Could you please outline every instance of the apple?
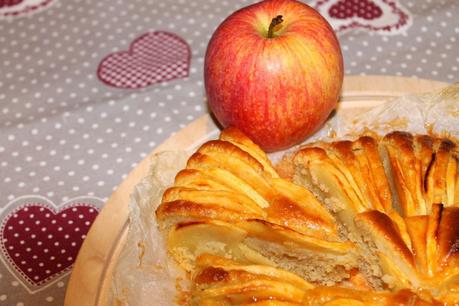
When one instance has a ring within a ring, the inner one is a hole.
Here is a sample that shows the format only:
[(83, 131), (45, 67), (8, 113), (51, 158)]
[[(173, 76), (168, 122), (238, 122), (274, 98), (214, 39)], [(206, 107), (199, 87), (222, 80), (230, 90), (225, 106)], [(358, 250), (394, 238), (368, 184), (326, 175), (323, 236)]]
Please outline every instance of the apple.
[(223, 127), (233, 126), (241, 130), (266, 151), (274, 151), (287, 148), (300, 142), (317, 130), (325, 121), (337, 104), (343, 80), (343, 60), (339, 43), (329, 23), (316, 11), (307, 5), (296, 0), (266, 0), (238, 10), (223, 21), (213, 34), (207, 48), (204, 67), (205, 88), (210, 109)]

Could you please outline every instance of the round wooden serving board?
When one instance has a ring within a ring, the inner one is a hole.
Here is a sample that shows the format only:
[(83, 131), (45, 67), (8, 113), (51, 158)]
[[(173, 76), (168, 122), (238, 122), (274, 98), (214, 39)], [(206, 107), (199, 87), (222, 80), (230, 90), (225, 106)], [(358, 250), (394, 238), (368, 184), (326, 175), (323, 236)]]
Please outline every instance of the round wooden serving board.
[[(204, 115), (171, 137), (158, 147), (137, 165), (111, 196), (93, 224), (81, 248), (73, 269), (67, 290), (64, 305), (69, 306), (92, 305), (102, 306), (108, 304), (112, 272), (122, 247), (128, 226), (128, 207), (132, 190), (148, 173), (151, 156), (157, 152), (168, 150), (191, 150), (206, 141), (218, 136), (219, 130), (208, 114)], [(345, 78), (342, 93), (337, 111), (339, 112), (358, 113), (380, 104), (394, 97), (412, 93), (419, 93), (432, 91), (448, 85), (448, 84), (436, 81), (400, 77), (384, 76), (349, 76)]]

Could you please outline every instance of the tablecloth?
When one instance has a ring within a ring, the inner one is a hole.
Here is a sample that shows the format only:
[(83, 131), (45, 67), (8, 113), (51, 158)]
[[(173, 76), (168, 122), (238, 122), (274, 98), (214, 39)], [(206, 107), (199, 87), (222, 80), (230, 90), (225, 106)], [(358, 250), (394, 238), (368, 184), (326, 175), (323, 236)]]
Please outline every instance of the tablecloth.
[[(254, 1), (247, 0), (0, 0), (0, 305), (61, 305), (74, 260), (92, 222), (110, 194), (134, 166), (159, 144), (192, 121), (207, 112), (203, 82), (203, 62), (208, 39), (219, 23), (232, 12)], [(347, 75), (396, 75), (440, 80), (452, 83), (459, 80), (459, 3), (455, 0), (316, 0), (305, 2), (317, 9), (334, 26), (341, 44)]]

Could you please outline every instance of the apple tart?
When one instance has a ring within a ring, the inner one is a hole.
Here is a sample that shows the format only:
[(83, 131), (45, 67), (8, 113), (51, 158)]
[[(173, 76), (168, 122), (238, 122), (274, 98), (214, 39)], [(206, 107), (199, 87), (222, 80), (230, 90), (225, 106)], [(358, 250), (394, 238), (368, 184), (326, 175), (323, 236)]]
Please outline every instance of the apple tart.
[(307, 280), (325, 284), (333, 284), (349, 277), (349, 271), (358, 267), (358, 257), (355, 246), (351, 242), (343, 240), (340, 236), (339, 226), (332, 214), (323, 206), (309, 190), (285, 179), (279, 177), (265, 153), (239, 131), (235, 129), (225, 129), (218, 140), (205, 143), (189, 158), (186, 168), (178, 173), (173, 186), (165, 191), (162, 202), (155, 213), (162, 231), (166, 233), (169, 252), (186, 271), (194, 271), (197, 256), (208, 254), (220, 256), (246, 264), (261, 264), (284, 268), (297, 274)]
[(166, 238), (168, 251), (178, 264), (192, 276), (191, 305), (431, 305), (439, 302), (453, 304), (459, 302), (459, 188), (458, 153), (455, 143), (449, 140), (425, 135), (413, 135), (403, 132), (393, 132), (383, 137), (363, 136), (353, 141), (320, 142), (303, 147), (291, 154), (276, 169), (261, 149), (237, 129), (230, 128), (223, 131), (219, 139), (205, 143), (189, 159), (185, 168), (177, 174), (173, 186), (164, 192), (162, 202), (156, 211), (158, 223)]
[(354, 305), (352, 306), (365, 305), (442, 305), (427, 292), (416, 293), (408, 289), (393, 292), (389, 291), (380, 291), (376, 292), (345, 287), (331, 286), (318, 286), (308, 282), (294, 274), (284, 270), (264, 265), (251, 265), (243, 264), (220, 257), (208, 255), (202, 255), (197, 258), (197, 267), (193, 276), (192, 300), (191, 304), (204, 306), (211, 305), (236, 305), (271, 306), (318, 305), (331, 306)]
[[(459, 195), (456, 190), (459, 176), (458, 159), (459, 153), (455, 144), (451, 140), (424, 135), (416, 135), (396, 131), (381, 138), (365, 136), (353, 141), (340, 141), (329, 143), (318, 143), (302, 148), (291, 157), (295, 172), (292, 178), (295, 182), (312, 190), (319, 200), (326, 205), (343, 226), (350, 241), (355, 242), (360, 254), (364, 254), (367, 261), (375, 270), (373, 275), (365, 274), (372, 284), (382, 285), (380, 289), (387, 288), (399, 289), (406, 288), (423, 290), (427, 289), (436, 296), (453, 297), (459, 289), (459, 267), (457, 259), (459, 251)], [(374, 281), (379, 277), (382, 283)]]

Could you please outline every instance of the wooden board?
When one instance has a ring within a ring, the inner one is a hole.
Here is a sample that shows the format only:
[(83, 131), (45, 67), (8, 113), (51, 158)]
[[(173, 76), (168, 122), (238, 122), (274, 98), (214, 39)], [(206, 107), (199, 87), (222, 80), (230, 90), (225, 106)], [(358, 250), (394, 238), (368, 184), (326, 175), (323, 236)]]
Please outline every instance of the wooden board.
[[(123, 243), (128, 227), (128, 207), (132, 190), (148, 172), (150, 157), (157, 152), (167, 150), (186, 150), (194, 148), (208, 139), (217, 138), (219, 130), (208, 114), (204, 115), (171, 137), (158, 147), (137, 165), (111, 196), (93, 224), (79, 252), (67, 289), (64, 305), (69, 306), (92, 305), (102, 306), (108, 303), (112, 272)], [(410, 78), (383, 76), (350, 76), (345, 77), (341, 99), (337, 111), (360, 112), (380, 104), (394, 97), (412, 93), (421, 93), (435, 90), (448, 85), (441, 82)]]

